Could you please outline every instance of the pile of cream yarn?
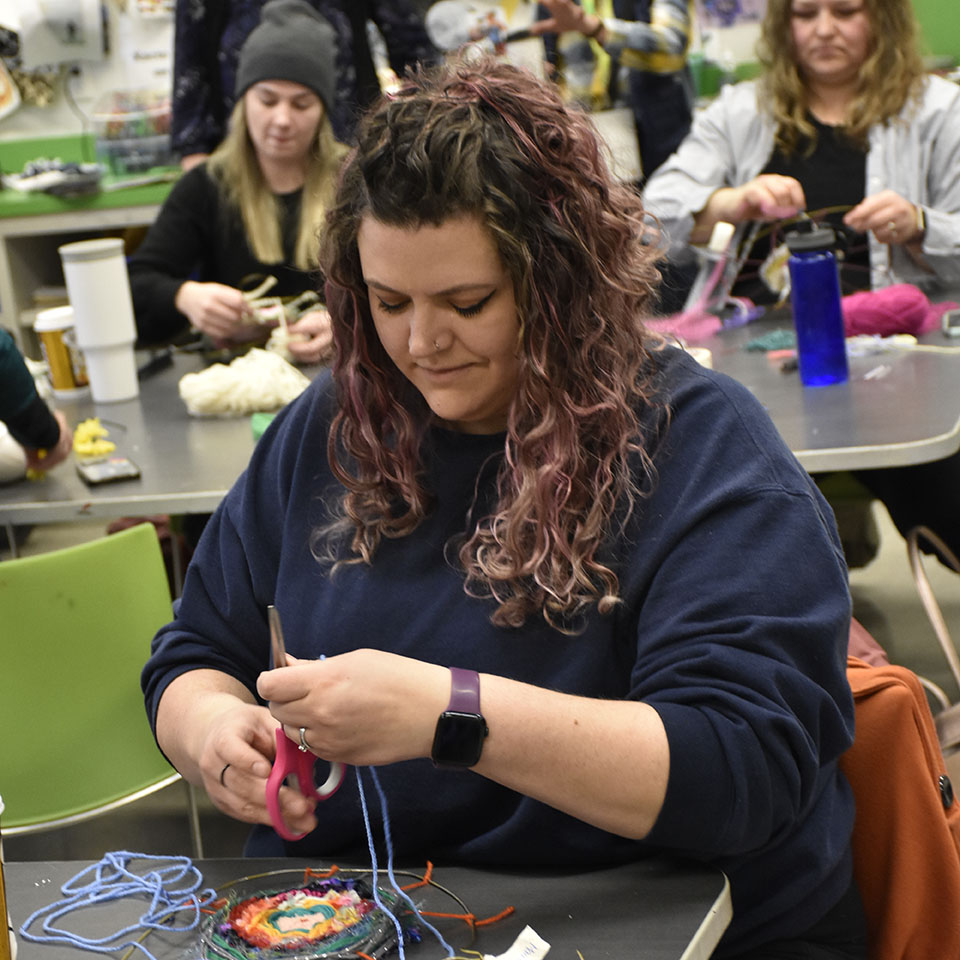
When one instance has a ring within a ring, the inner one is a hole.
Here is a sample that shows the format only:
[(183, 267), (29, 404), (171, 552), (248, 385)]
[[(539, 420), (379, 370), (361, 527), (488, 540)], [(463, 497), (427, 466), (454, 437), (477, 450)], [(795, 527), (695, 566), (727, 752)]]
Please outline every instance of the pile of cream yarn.
[(300, 395), (310, 382), (308, 378), (278, 354), (254, 347), (246, 354), (233, 360), (229, 365), (215, 364), (203, 371), (184, 375), (179, 382), (179, 393), (190, 414), (196, 416), (233, 416), (276, 411)]

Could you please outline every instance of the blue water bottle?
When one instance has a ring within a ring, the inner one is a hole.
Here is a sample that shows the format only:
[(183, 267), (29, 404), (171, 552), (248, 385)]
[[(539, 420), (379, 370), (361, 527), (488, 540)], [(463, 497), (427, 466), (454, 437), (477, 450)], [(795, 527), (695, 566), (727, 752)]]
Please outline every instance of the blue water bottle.
[(849, 378), (837, 261), (833, 252), (836, 241), (834, 231), (828, 227), (820, 226), (809, 232), (792, 231), (784, 236), (790, 255), (788, 262), (791, 281), (791, 297), (797, 340), (797, 353), (800, 377), (804, 386), (819, 386), (845, 381)]

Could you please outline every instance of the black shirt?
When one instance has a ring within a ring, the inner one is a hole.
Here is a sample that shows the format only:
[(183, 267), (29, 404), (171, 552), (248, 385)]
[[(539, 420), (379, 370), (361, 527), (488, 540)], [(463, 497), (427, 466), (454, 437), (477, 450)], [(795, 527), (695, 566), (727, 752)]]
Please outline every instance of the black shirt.
[[(843, 225), (843, 215), (865, 197), (867, 151), (848, 138), (840, 127), (829, 126), (808, 115), (817, 132), (815, 148), (808, 153), (809, 142), (801, 141), (789, 156), (776, 146), (762, 173), (784, 175), (795, 179), (803, 186), (807, 213), (819, 222), (831, 225), (837, 233), (840, 265), (841, 290), (845, 294), (870, 287), (869, 250), (867, 236)], [(734, 295), (748, 297), (758, 303), (773, 303), (777, 297), (766, 286), (757, 271), (770, 252), (771, 237), (777, 245), (782, 242), (785, 230), (781, 224), (765, 224), (761, 229), (761, 235), (749, 253), (732, 291)]]

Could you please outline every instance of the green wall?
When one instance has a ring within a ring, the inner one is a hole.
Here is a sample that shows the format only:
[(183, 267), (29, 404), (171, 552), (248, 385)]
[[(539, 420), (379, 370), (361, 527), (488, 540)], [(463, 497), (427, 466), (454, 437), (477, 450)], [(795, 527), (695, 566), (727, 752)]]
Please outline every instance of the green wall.
[(921, 27), (927, 51), (933, 55), (952, 56), (956, 61), (960, 61), (960, 2), (956, 0), (914, 0), (914, 8)]

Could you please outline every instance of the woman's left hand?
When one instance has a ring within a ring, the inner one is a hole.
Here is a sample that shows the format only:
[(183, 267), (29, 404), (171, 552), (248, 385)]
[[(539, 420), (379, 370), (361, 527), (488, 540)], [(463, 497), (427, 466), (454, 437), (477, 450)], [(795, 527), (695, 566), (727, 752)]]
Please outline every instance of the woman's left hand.
[(259, 695), (268, 701), (272, 715), (285, 726), (286, 734), (296, 741), (301, 727), (305, 729), (304, 738), (313, 753), (327, 760), (362, 765), (376, 765), (429, 756), (437, 721), (450, 699), (450, 674), (447, 668), (386, 652), (362, 649), (321, 660), (299, 660), (288, 655), (288, 666), (261, 673), (257, 685)]
[(872, 230), (878, 241), (891, 245), (900, 244), (905, 245), (919, 242), (922, 238), (920, 227), (920, 217), (917, 206), (891, 190), (885, 190), (877, 194), (867, 197), (844, 216), (844, 224), (862, 234)]
[(288, 328), (291, 337), (287, 344), (289, 351), (295, 362), (305, 364), (316, 364), (328, 359), (332, 351), (333, 339), (329, 315), (325, 308), (320, 307), (305, 314)]

